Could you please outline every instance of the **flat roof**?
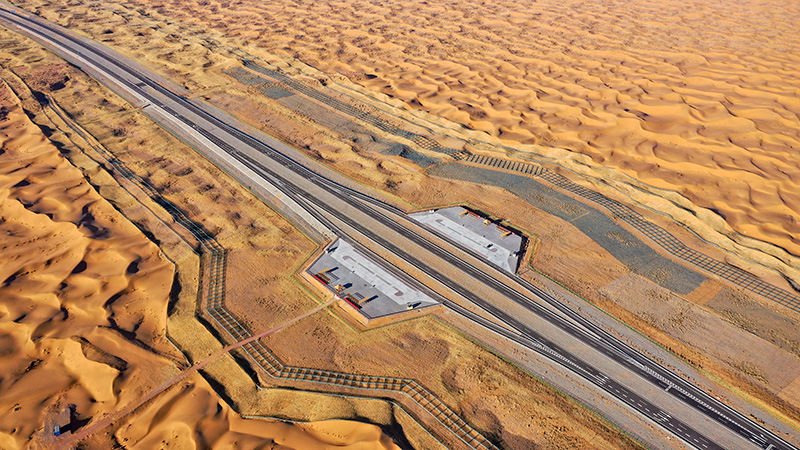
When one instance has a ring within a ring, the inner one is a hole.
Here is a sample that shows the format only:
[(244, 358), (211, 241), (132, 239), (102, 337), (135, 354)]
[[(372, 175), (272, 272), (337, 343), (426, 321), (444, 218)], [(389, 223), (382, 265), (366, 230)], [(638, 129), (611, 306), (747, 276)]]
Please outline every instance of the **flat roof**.
[[(408, 305), (415, 305), (414, 310), (439, 303), (379, 263), (361, 253), (345, 240), (339, 239), (326, 248), (321, 256), (309, 266), (307, 272), (318, 279), (332, 292), (360, 307), (359, 311), (370, 319), (409, 310)], [(340, 290), (335, 289), (340, 285)]]
[(518, 266), (524, 240), (521, 235), (481, 216), (464, 207), (454, 206), (409, 214), (412, 219), (437, 231), (479, 254), (492, 264), (513, 274)]

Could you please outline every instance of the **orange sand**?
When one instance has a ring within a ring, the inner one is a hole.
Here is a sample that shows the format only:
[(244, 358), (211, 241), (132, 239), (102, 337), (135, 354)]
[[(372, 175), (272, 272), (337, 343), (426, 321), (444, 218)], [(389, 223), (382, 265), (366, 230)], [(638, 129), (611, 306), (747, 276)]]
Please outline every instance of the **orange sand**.
[[(0, 88), (0, 285), (0, 448), (49, 447), (52, 425), (65, 425), (67, 405), (74, 404), (78, 421), (93, 418), (132, 402), (179, 370), (184, 357), (165, 339), (166, 309), (174, 267), (160, 255), (159, 249), (107, 202), (84, 179), (80, 171), (68, 163), (25, 114), (15, 96), (4, 83)], [(243, 447), (332, 448), (397, 448), (375, 425), (341, 421), (296, 425), (242, 419), (223, 403), (203, 378), (196, 374), (169, 390), (120, 423), (89, 438), (90, 447), (107, 448), (116, 441), (133, 448), (152, 448), (159, 445)]]
[(725, 222), (737, 233), (778, 246), (769, 247), (736, 237), (737, 241), (777, 256), (790, 265), (800, 269), (800, 91), (800, 45), (796, 18), (800, 16), (800, 4), (791, 0), (730, 2), (722, 1), (558, 1), (552, 0), (487, 2), (476, 0), (437, 2), (416, 0), (400, 3), (377, 0), (356, 2), (284, 0), (265, 2), (249, 0), (206, 0), (190, 8), (185, 0), (118, 0), (124, 6), (158, 12), (281, 55), (296, 57), (328, 74), (341, 73), (376, 94), (382, 93), (403, 101), (406, 107), (433, 113), (521, 149), (556, 147), (570, 150), (560, 161), (597, 177), (633, 185), (630, 175), (648, 186), (674, 190), (693, 203), (689, 209), (708, 208), (700, 219), (727, 234)]

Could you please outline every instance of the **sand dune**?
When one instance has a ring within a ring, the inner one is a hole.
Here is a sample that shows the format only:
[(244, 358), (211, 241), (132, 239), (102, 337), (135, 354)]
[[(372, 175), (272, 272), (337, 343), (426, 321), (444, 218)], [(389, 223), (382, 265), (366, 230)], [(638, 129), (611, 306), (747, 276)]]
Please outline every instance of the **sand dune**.
[[(179, 370), (183, 358), (165, 338), (167, 301), (173, 278), (173, 266), (161, 256), (157, 247), (88, 184), (79, 170), (67, 162), (25, 114), (15, 96), (4, 83), (0, 86), (0, 310), (0, 448), (50, 448), (53, 425), (68, 425), (70, 405), (74, 408), (74, 423), (80, 423), (131, 403)], [(377, 426), (357, 422), (339, 421), (298, 425), (242, 419), (223, 402), (200, 375), (195, 374), (180, 386), (170, 390), (110, 429), (89, 438), (90, 447), (103, 448), (118, 442), (132, 448), (152, 448), (163, 444), (187, 447), (306, 448), (397, 448)]]
[(159, 256), (158, 249), (85, 182), (80, 171), (69, 164), (29, 120), (6, 86), (2, 84), (0, 94), (4, 113), (0, 128), (2, 147), (0, 154), (0, 207), (3, 257), (0, 261), (0, 298), (2, 337), (7, 344), (1, 362), (3, 374), (13, 374), (2, 379), (0, 402), (6, 412), (0, 433), (11, 447), (23, 446), (45, 422), (45, 418), (74, 403), (81, 418), (90, 417), (135, 393), (123, 385), (134, 386), (149, 377), (145, 374), (156, 368), (169, 368), (176, 356), (164, 338), (166, 302), (172, 280), (172, 266)]
[(274, 53), (295, 57), (327, 73), (341, 73), (371, 90), (402, 100), (408, 108), (425, 110), (475, 130), (482, 130), (508, 144), (536, 144), (559, 147), (590, 158), (586, 161), (608, 177), (627, 183), (627, 174), (650, 186), (676, 191), (692, 202), (717, 214), (738, 233), (770, 243), (800, 257), (800, 155), (800, 56), (795, 52), (800, 40), (794, 20), (800, 13), (797, 2), (721, 2), (578, 1), (432, 2), (414, 0), (400, 4), (377, 0), (360, 2), (283, 0), (274, 2), (205, 0), (199, 15), (182, 0), (120, 0), (123, 5), (155, 11), (205, 29), (210, 28)]
[(140, 413), (121, 424), (115, 434), (116, 441), (134, 449), (148, 449), (173, 446), (180, 448), (262, 448), (329, 449), (336, 448), (359, 449), (395, 449), (399, 448), (376, 426), (357, 422), (337, 420), (300, 424), (294, 424), (270, 421), (243, 419), (224, 404), (220, 404), (218, 397), (201, 377), (195, 373), (184, 383), (161, 396), (153, 403), (146, 406)]

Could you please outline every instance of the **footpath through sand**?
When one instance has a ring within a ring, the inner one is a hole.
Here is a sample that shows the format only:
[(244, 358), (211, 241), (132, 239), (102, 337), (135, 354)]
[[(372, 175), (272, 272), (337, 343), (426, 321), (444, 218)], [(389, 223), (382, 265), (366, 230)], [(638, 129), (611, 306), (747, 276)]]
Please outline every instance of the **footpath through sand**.
[(86, 427), (80, 432), (73, 435), (65, 435), (61, 438), (56, 438), (52, 445), (57, 448), (70, 448), (77, 443), (108, 426), (114, 422), (131, 413), (141, 406), (172, 387), (225, 354), (250, 343), (271, 335), (323, 310), (334, 303), (337, 299), (332, 299), (304, 313), (280, 324), (248, 338), (231, 344), (220, 349), (160, 385), (139, 400), (121, 409), (107, 414), (99, 421)]

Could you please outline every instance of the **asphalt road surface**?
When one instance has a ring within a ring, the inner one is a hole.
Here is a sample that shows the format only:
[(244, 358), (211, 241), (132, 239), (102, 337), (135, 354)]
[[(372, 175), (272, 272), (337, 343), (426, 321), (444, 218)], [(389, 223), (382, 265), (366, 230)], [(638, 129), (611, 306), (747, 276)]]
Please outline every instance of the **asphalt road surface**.
[[(440, 270), (442, 260), (452, 270), (488, 287), (499, 295), (516, 302), (600, 354), (610, 359), (686, 405), (761, 448), (795, 448), (783, 439), (608, 333), (545, 292), (517, 277), (499, 281), (496, 273), (490, 275), (475, 264), (453, 254), (432, 241), (402, 225), (406, 220), (403, 212), (379, 200), (323, 176), (256, 136), (250, 134), (209, 108), (174, 92), (155, 81), (153, 76), (101, 45), (78, 39), (58, 26), (2, 6), (0, 17), (64, 56), (83, 69), (99, 72), (108, 79), (102, 81), (114, 90), (125, 89), (127, 93), (171, 116), (175, 123), (194, 130), (227, 154), (278, 188), (335, 232), (346, 235), (352, 229), (430, 276), (504, 323), (505, 327), (484, 318), (455, 303), (446, 301), (445, 305), (460, 314), (564, 366), (696, 448), (722, 448), (713, 441), (626, 386), (624, 381), (611, 378), (585, 358), (581, 359), (505, 311), (485, 296), (477, 295), (465, 285), (465, 281)], [(522, 294), (510, 284), (528, 291), (553, 308), (548, 308)], [(437, 267), (411, 249), (420, 248), (437, 258)], [(391, 230), (395, 234), (390, 237), (378, 230)]]

